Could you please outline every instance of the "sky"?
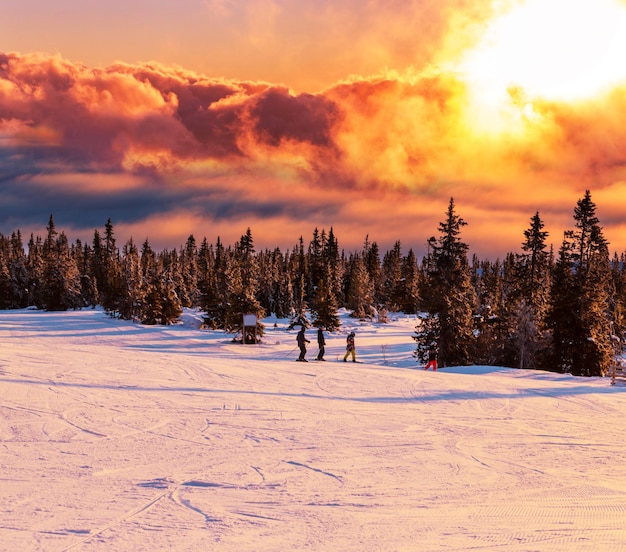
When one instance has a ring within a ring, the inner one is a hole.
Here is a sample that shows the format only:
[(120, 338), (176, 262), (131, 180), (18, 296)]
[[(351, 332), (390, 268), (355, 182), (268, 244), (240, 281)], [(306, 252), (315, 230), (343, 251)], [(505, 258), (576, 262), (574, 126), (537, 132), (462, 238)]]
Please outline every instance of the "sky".
[(626, 0), (454, 0), (368, 1), (212, 0), (11, 2), (0, 0), (0, 232), (43, 235), (51, 213), (59, 230), (88, 243), (110, 217), (119, 243), (149, 241), (154, 248), (178, 248), (190, 236), (233, 243), (250, 228), (257, 248), (292, 248), (301, 235), (307, 243), (315, 229), (333, 229), (343, 249), (358, 250), (367, 237), (385, 250), (397, 241), (423, 255), (428, 238), (437, 234), (451, 197), (466, 225), (461, 236), (474, 254), (494, 258), (519, 249), (532, 216), (538, 211), (557, 250), (566, 230), (572, 229), (574, 205), (589, 189), (612, 252), (626, 251), (626, 59)]
[[(26, 552), (191, 551), (301, 551), (556, 552), (623, 551), (626, 486), (626, 385), (622, 378), (612, 387), (609, 378), (584, 378), (548, 372), (489, 366), (447, 367), (426, 371), (412, 357), (416, 316), (394, 315), (384, 324), (356, 320), (341, 310), (341, 331), (327, 335), (326, 362), (296, 362), (296, 330), (288, 330), (289, 320), (268, 318), (262, 344), (242, 346), (222, 331), (200, 331), (202, 313), (186, 310), (179, 325), (147, 326), (106, 316), (101, 309), (60, 312), (25, 310), (4, 311), (0, 321), (0, 431), (1, 447), (0, 540), (3, 550)], [(348, 331), (356, 330), (357, 364), (342, 361)], [(318, 349), (313, 338), (306, 358), (313, 359)]]

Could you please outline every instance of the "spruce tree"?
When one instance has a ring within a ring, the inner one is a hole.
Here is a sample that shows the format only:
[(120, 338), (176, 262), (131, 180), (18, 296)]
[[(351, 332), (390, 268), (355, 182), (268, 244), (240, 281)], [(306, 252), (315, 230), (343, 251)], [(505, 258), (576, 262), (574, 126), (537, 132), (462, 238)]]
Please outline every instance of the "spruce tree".
[(119, 305), (119, 317), (126, 320), (137, 320), (141, 319), (142, 310), (145, 304), (144, 287), (142, 284), (142, 275), (140, 258), (138, 249), (132, 238), (123, 246), (122, 268), (122, 279), (124, 292)]
[(370, 318), (375, 315), (376, 310), (374, 304), (374, 286), (371, 280), (363, 259), (361, 255), (354, 253), (351, 258), (347, 275), (347, 280), (346, 305), (352, 312), (351, 316), (360, 319)]
[(401, 245), (400, 241), (396, 241), (393, 248), (384, 255), (382, 265), (382, 293), (381, 302), (384, 302), (391, 311), (400, 311), (405, 298), (405, 290), (403, 282)]
[(41, 237), (37, 236), (36, 239), (32, 233), (28, 243), (27, 268), (29, 281), (28, 288), (28, 303), (39, 308), (44, 308), (43, 304), (44, 282), (44, 266), (45, 264), (43, 252), (43, 245)]
[(520, 286), (520, 297), (530, 306), (541, 327), (547, 306), (547, 296), (549, 288), (550, 267), (549, 262), (549, 254), (546, 243), (548, 232), (544, 230), (544, 224), (540, 217), (538, 212), (531, 219), (531, 226), (524, 232), (525, 239), (522, 245), (523, 254), (519, 255), (517, 260), (519, 268), (516, 276)]
[(370, 243), (368, 234), (365, 239), (363, 254), (363, 259), (373, 290), (373, 303), (380, 308), (386, 301), (386, 300), (383, 288), (383, 280), (380, 256), (378, 244), (375, 241)]
[(201, 295), (198, 282), (198, 252), (194, 236), (190, 235), (187, 240), (184, 249), (181, 248), (181, 252), (179, 256), (181, 265), (180, 270), (182, 281), (184, 285), (179, 291), (181, 295), (181, 302), (184, 307), (195, 307), (199, 306)]
[(556, 370), (584, 376), (602, 376), (607, 373), (613, 357), (610, 304), (612, 300), (611, 273), (607, 241), (604, 237), (596, 212), (596, 208), (588, 189), (583, 198), (579, 200), (574, 211), (575, 230), (566, 231), (555, 270), (554, 281), (551, 293), (551, 309), (549, 315), (549, 326), (552, 331), (552, 352)]
[(338, 240), (335, 235), (332, 227), (330, 227), (324, 249), (324, 257), (326, 266), (330, 271), (330, 283), (332, 292), (339, 306), (345, 305), (345, 296), (342, 291), (342, 284), (345, 268), (339, 250)]
[(158, 324), (161, 317), (162, 308), (161, 303), (162, 294), (159, 283), (159, 274), (156, 254), (150, 245), (147, 237), (142, 246), (140, 258), (141, 271), (142, 301), (141, 307), (139, 310), (139, 316), (142, 323), (150, 325)]
[(540, 357), (545, 346), (546, 315), (548, 307), (551, 278), (550, 256), (546, 243), (548, 232), (544, 230), (544, 224), (537, 211), (530, 221), (530, 227), (524, 231), (524, 240), (521, 247), (524, 253), (516, 255), (513, 278), (509, 291), (515, 303), (511, 313), (512, 321), (508, 343), (514, 358), (514, 365), (521, 368), (538, 368), (541, 362)]
[(303, 321), (309, 324), (306, 313), (309, 306), (307, 299), (306, 286), (308, 271), (308, 257), (305, 255), (303, 239), (301, 235), (298, 244), (294, 249), (290, 265), (290, 269), (292, 274), (293, 288), (293, 310), (291, 314), (292, 324)]
[(44, 262), (42, 304), (43, 308), (50, 311), (62, 311), (82, 307), (81, 296), (80, 274), (77, 266), (71, 254), (69, 244), (65, 233), (56, 231), (52, 214), (49, 220), (47, 237), (44, 243), (43, 250)]
[(338, 306), (336, 298), (332, 288), (332, 272), (330, 267), (327, 263), (318, 283), (316, 295), (312, 305), (312, 309), (315, 314), (314, 325), (318, 327), (324, 327), (329, 331), (334, 331), (340, 328), (340, 324), (337, 312)]
[(23, 308), (28, 306), (29, 302), (29, 294), (28, 290), (29, 284), (29, 277), (27, 265), (27, 260), (22, 241), (21, 232), (18, 230), (12, 233), (10, 241), (10, 246), (8, 262), (8, 267), (11, 280), (11, 295), (14, 308)]
[(400, 302), (400, 310), (407, 314), (416, 314), (419, 309), (419, 298), (420, 276), (419, 268), (417, 262), (417, 258), (411, 248), (408, 253), (402, 260), (401, 279), (402, 298)]
[(225, 274), (227, 291), (225, 312), (224, 329), (230, 332), (237, 331), (243, 331), (243, 315), (248, 314), (255, 314), (257, 319), (256, 336), (262, 336), (264, 332), (264, 326), (260, 321), (266, 314), (256, 296), (258, 288), (259, 277), (257, 261), (254, 255), (255, 251), (251, 232), (249, 228), (241, 238), (238, 245), (233, 252), (226, 257)]
[(225, 296), (223, 278), (223, 263), (224, 251), (221, 240), (218, 236), (215, 248), (207, 242), (206, 238), (203, 239), (198, 255), (198, 268), (199, 272), (198, 283), (200, 294), (200, 307), (204, 313), (204, 325), (208, 328), (215, 329), (224, 327)]
[(471, 361), (471, 353), (474, 340), (472, 310), (475, 300), (474, 291), (471, 284), (469, 266), (467, 258), (468, 245), (463, 242), (460, 236), (462, 227), (466, 225), (465, 221), (456, 214), (453, 197), (449, 203), (445, 220), (439, 224), (439, 238), (429, 238), (430, 252), (428, 262), (429, 267), (422, 295), (428, 312), (428, 320), (416, 327), (416, 333), (413, 337), (418, 343), (416, 354), (420, 357), (435, 336), (439, 352), (439, 362), (441, 366), (464, 365)]
[(7, 309), (14, 308), (14, 301), (13, 292), (9, 267), (9, 252), (8, 241), (4, 236), (0, 234), (0, 309)]

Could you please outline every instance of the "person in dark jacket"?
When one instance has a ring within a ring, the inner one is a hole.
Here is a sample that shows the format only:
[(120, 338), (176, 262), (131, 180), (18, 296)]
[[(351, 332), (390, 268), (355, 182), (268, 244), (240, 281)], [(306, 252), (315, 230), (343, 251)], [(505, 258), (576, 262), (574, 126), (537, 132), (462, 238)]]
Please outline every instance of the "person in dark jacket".
[(318, 329), (317, 336), (319, 351), (317, 357), (317, 361), (325, 361), (324, 357), (325, 351), (325, 344), (324, 327), (320, 326)]
[(297, 343), (300, 350), (300, 354), (297, 360), (303, 362), (309, 362), (305, 359), (306, 351), (306, 344), (311, 342), (305, 337), (305, 327), (306, 326), (302, 325), (300, 330), (297, 335)]

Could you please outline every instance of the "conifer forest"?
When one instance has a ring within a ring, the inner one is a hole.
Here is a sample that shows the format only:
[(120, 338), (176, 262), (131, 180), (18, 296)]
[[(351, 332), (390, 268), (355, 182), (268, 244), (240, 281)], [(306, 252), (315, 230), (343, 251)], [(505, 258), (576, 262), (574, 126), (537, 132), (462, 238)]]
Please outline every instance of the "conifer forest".
[[(332, 229), (314, 229), (310, 239), (298, 238), (290, 250), (256, 250), (249, 227), (236, 244), (196, 240), (192, 234), (179, 249), (154, 251), (147, 238), (140, 246), (131, 239), (119, 247), (110, 218), (101, 233), (95, 229), (92, 243), (71, 242), (50, 216), (45, 237), (31, 235), (25, 247), (20, 230), (14, 230), (10, 237), (0, 234), (0, 309), (35, 308), (52, 311), (101, 307), (111, 316), (146, 324), (173, 324), (185, 308), (199, 308), (204, 315), (206, 328), (241, 331), (243, 313), (256, 314), (258, 321), (271, 313), (304, 325), (322, 326), (330, 332), (339, 330), (338, 308), (348, 309), (356, 318), (372, 318), (383, 324), (390, 312), (416, 313), (415, 359), (422, 361), (434, 342), (437, 346), (440, 366), (483, 364), (556, 371), (581, 376), (604, 376), (621, 351), (626, 324), (626, 254), (610, 254), (589, 190), (574, 206), (571, 229), (564, 229), (562, 242), (557, 251), (547, 245), (548, 234), (538, 211), (530, 217), (529, 226), (520, 237), (521, 253), (510, 253), (500, 260), (469, 259), (469, 246), (462, 240), (464, 222), (452, 198), (422, 260), (411, 250), (403, 251), (400, 240), (385, 253), (365, 235), (362, 250), (345, 252)], [(263, 335), (263, 323), (258, 322), (257, 335)]]

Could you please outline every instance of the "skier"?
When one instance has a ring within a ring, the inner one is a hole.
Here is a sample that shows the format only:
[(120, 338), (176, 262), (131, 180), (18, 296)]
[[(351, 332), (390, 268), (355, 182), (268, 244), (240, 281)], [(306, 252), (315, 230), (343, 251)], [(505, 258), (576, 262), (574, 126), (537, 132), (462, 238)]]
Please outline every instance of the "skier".
[(324, 357), (325, 351), (325, 344), (324, 327), (320, 326), (318, 329), (317, 338), (318, 342), (319, 350), (317, 357), (317, 361), (325, 361)]
[(424, 369), (427, 370), (431, 367), (433, 368), (433, 371), (437, 371), (437, 360), (438, 354), (437, 347), (437, 343), (433, 342), (430, 347), (428, 351), (428, 361)]
[(347, 337), (346, 352), (344, 356), (344, 362), (347, 362), (347, 358), (351, 353), (352, 357), (352, 362), (356, 362), (355, 355), (355, 334), (353, 330)]
[(302, 325), (300, 330), (297, 335), (297, 343), (300, 350), (300, 354), (297, 360), (303, 362), (309, 362), (305, 359), (306, 351), (306, 343), (311, 343), (305, 336), (305, 327), (306, 326)]

